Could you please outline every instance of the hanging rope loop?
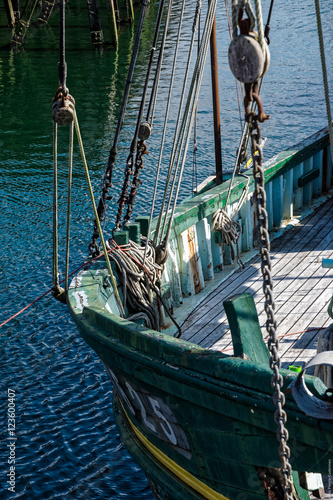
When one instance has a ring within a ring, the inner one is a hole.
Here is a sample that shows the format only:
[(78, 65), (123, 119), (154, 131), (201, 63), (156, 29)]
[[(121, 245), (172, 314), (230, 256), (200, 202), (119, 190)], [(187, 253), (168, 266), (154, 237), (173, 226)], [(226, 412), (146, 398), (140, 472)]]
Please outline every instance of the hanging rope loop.
[[(219, 241), (219, 239), (215, 240), (221, 246), (225, 244), (229, 246), (231, 250), (233, 260), (236, 258), (240, 268), (244, 268), (244, 265), (240, 258), (239, 245), (239, 239), (242, 233), (242, 229), (240, 223), (229, 216), (225, 210), (219, 209), (213, 214), (212, 223), (212, 231), (215, 233), (220, 233), (222, 237)], [(234, 244), (236, 247), (236, 257), (234, 251)]]

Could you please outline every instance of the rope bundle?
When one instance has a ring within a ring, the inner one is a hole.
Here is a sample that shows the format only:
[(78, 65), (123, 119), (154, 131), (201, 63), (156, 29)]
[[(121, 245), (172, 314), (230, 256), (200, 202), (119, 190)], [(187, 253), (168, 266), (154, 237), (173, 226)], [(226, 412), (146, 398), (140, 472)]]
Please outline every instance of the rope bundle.
[[(159, 299), (154, 297), (153, 291), (158, 290), (157, 281), (162, 270), (160, 266), (155, 263), (155, 249), (149, 241), (147, 251), (145, 256), (145, 246), (141, 246), (132, 241), (126, 248), (118, 246), (114, 239), (110, 239), (105, 243), (109, 250), (109, 258), (116, 263), (118, 270), (118, 275), (122, 286), (124, 298), (123, 301), (124, 310), (127, 303), (131, 310), (138, 312), (126, 319), (133, 321), (139, 319), (144, 319), (147, 327), (155, 330), (160, 331), (160, 325), (161, 315)], [(146, 244), (145, 237), (143, 243)]]
[(240, 223), (234, 220), (229, 216), (225, 210), (219, 208), (213, 215), (212, 221), (213, 227), (213, 232), (220, 232), (222, 236), (222, 243), (230, 246), (232, 254), (232, 259), (235, 259), (233, 244), (237, 245), (236, 246), (237, 252), (236, 258), (238, 263), (240, 267), (244, 268), (244, 265), (241, 260), (239, 254), (239, 247), (238, 242), (242, 231)]

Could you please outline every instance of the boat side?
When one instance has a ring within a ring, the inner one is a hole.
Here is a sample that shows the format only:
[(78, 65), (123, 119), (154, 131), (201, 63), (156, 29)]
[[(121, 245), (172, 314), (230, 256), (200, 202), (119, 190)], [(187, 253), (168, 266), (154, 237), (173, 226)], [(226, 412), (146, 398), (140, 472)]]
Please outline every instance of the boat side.
[[(103, 275), (100, 269), (91, 268), (82, 271), (81, 279), (70, 287), (69, 298), (70, 310), (82, 336), (100, 357), (115, 388), (115, 416), (127, 447), (155, 484), (172, 482), (174, 488), (179, 488), (179, 495), (174, 497), (170, 489), (170, 498), (187, 498), (181, 491), (185, 488), (189, 498), (242, 498), (266, 498), (260, 477), (260, 470), (279, 468), (271, 384), (271, 372), (269, 366), (225, 355), (144, 327), (117, 316), (108, 310)], [(288, 429), (291, 437), (292, 465), (296, 471), (326, 472), (328, 460), (333, 459), (333, 423), (319, 422), (303, 414), (287, 393)], [(317, 378), (308, 377), (308, 382), (322, 397), (325, 389)], [(285, 389), (295, 378), (295, 373), (284, 371)], [(146, 463), (151, 463), (147, 472)]]

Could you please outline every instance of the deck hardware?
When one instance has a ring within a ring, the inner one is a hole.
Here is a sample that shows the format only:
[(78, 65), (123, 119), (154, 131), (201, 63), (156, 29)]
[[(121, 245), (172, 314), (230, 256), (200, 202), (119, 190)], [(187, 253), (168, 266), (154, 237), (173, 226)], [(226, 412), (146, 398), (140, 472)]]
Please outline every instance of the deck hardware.
[[(315, 418), (322, 419), (333, 420), (333, 402), (330, 401), (331, 397), (326, 401), (321, 400), (311, 393), (306, 385), (304, 378), (305, 373), (309, 368), (321, 365), (325, 365), (333, 367), (333, 351), (326, 351), (318, 354), (304, 367), (302, 371), (295, 380), (292, 386), (292, 394), (299, 408), (308, 415)], [(332, 391), (332, 389), (329, 389), (325, 392)]]
[(299, 177), (298, 182), (298, 187), (303, 187), (307, 184), (311, 182), (315, 179), (319, 177), (320, 173), (320, 170), (318, 169), (313, 169)]

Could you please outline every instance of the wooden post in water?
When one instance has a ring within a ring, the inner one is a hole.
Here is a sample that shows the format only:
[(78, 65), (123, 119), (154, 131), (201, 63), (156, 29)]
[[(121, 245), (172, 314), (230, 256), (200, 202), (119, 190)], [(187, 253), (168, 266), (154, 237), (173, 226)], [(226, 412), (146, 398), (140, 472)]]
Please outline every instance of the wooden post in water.
[(98, 0), (87, 0), (88, 9), (90, 26), (91, 42), (92, 40), (93, 45), (97, 46), (103, 44), (103, 34), (101, 26), (100, 16), (99, 11)]
[(216, 173), (216, 185), (223, 183), (222, 161), (221, 134), (220, 117), (219, 96), (218, 77), (217, 45), (216, 40), (216, 18), (214, 18), (211, 35), (210, 42), (211, 68), (212, 89), (213, 101), (214, 125), (215, 151)]
[(17, 23), (12, 39), (11, 43), (13, 47), (17, 47), (21, 45), (26, 35), (26, 33), (30, 25), (31, 19), (34, 13), (38, 0), (27, 0), (24, 7), (22, 15)]
[(8, 25), (12, 27), (15, 25), (15, 20), (14, 11), (12, 3), (12, 0), (5, 0), (5, 8), (8, 21)]
[(118, 44), (118, 25), (116, 17), (116, 11), (115, 7), (114, 0), (107, 0), (107, 6), (109, 18), (111, 35), (111, 43)]
[(20, 0), (12, 0), (12, 3), (14, 14), (16, 24), (19, 20), (21, 16), (21, 9)]

